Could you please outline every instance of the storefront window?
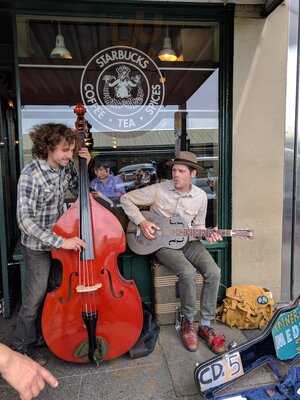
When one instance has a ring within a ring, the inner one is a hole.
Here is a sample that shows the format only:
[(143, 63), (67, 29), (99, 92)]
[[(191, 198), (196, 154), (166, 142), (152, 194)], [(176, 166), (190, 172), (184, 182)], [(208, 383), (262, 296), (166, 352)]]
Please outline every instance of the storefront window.
[(193, 182), (207, 193), (209, 203), (206, 225), (212, 226), (217, 224), (218, 172), (219, 147), (218, 142), (219, 116), (219, 27), (217, 23), (177, 21), (168, 21), (154, 16), (152, 20), (145, 20), (137, 16), (136, 20), (95, 18), (91, 19), (71, 17), (40, 17), (39, 16), (17, 16), (18, 44), (18, 55), (21, 89), (23, 145), (25, 163), (31, 159), (31, 144), (28, 134), (33, 125), (49, 122), (58, 122), (74, 126), (75, 116), (73, 112), (74, 105), (84, 101), (88, 111), (86, 117), (92, 126), (91, 130), (94, 138), (94, 153), (96, 162), (109, 169), (109, 173), (122, 188), (120, 193), (157, 182), (170, 177), (170, 172), (166, 166), (166, 161), (173, 157), (178, 150), (184, 149), (196, 152), (202, 171)]

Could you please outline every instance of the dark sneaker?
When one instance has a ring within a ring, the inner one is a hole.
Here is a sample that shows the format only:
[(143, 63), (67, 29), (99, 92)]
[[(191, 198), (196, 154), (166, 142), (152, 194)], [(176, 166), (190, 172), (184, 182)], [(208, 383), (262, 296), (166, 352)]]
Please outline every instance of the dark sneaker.
[(48, 360), (48, 358), (46, 357), (37, 350), (35, 348), (31, 348), (31, 347), (23, 353), (39, 364), (39, 365), (44, 366), (47, 364)]
[(183, 320), (180, 331), (181, 338), (183, 343), (187, 350), (194, 352), (197, 350), (198, 346), (198, 339), (195, 327), (194, 326), (193, 322), (183, 319)]
[(217, 335), (214, 329), (210, 327), (206, 326), (199, 325), (198, 332), (198, 336), (204, 340), (208, 346), (210, 350), (216, 354), (219, 354), (225, 352), (225, 336), (223, 335)]

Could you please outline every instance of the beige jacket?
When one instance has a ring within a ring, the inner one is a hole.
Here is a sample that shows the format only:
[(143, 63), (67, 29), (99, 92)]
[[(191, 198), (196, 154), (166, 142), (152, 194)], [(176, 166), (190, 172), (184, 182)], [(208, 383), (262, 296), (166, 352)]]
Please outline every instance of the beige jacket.
[(120, 201), (125, 212), (131, 221), (138, 225), (145, 219), (137, 206), (150, 206), (150, 210), (157, 212), (166, 217), (170, 217), (175, 214), (179, 214), (189, 226), (194, 225), (198, 225), (199, 228), (204, 228), (207, 208), (207, 195), (203, 190), (193, 185), (189, 193), (185, 193), (177, 192), (171, 180), (167, 180), (160, 183), (154, 184), (140, 189), (134, 190), (121, 196)]

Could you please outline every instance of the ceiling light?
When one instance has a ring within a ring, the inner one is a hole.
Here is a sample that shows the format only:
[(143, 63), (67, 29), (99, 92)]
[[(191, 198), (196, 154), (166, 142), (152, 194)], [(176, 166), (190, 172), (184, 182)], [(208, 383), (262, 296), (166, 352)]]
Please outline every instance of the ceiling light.
[(64, 38), (61, 32), (60, 22), (58, 22), (58, 33), (56, 37), (56, 43), (55, 47), (51, 52), (50, 56), (51, 58), (68, 59), (72, 59), (72, 56), (68, 49), (65, 47)]
[(177, 57), (173, 49), (172, 50), (171, 39), (168, 34), (168, 26), (167, 28), (166, 35), (164, 39), (163, 46), (163, 47), (158, 54), (158, 58), (162, 61), (169, 61), (174, 62), (172, 61), (177, 61)]

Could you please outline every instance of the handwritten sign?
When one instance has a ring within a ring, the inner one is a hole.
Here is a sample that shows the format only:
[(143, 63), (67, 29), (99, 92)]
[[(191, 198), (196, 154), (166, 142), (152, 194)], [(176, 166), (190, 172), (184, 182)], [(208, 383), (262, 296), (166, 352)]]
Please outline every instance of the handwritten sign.
[(198, 372), (198, 377), (200, 388), (202, 392), (217, 387), (238, 377), (244, 374), (243, 368), (239, 352), (235, 352), (230, 354), (226, 353), (222, 358), (217, 360), (209, 365), (204, 365)]
[(285, 313), (281, 314), (275, 323), (272, 330), (272, 334), (277, 357), (281, 360), (286, 360), (294, 358), (298, 354), (300, 353), (300, 305), (293, 310), (289, 311)]

